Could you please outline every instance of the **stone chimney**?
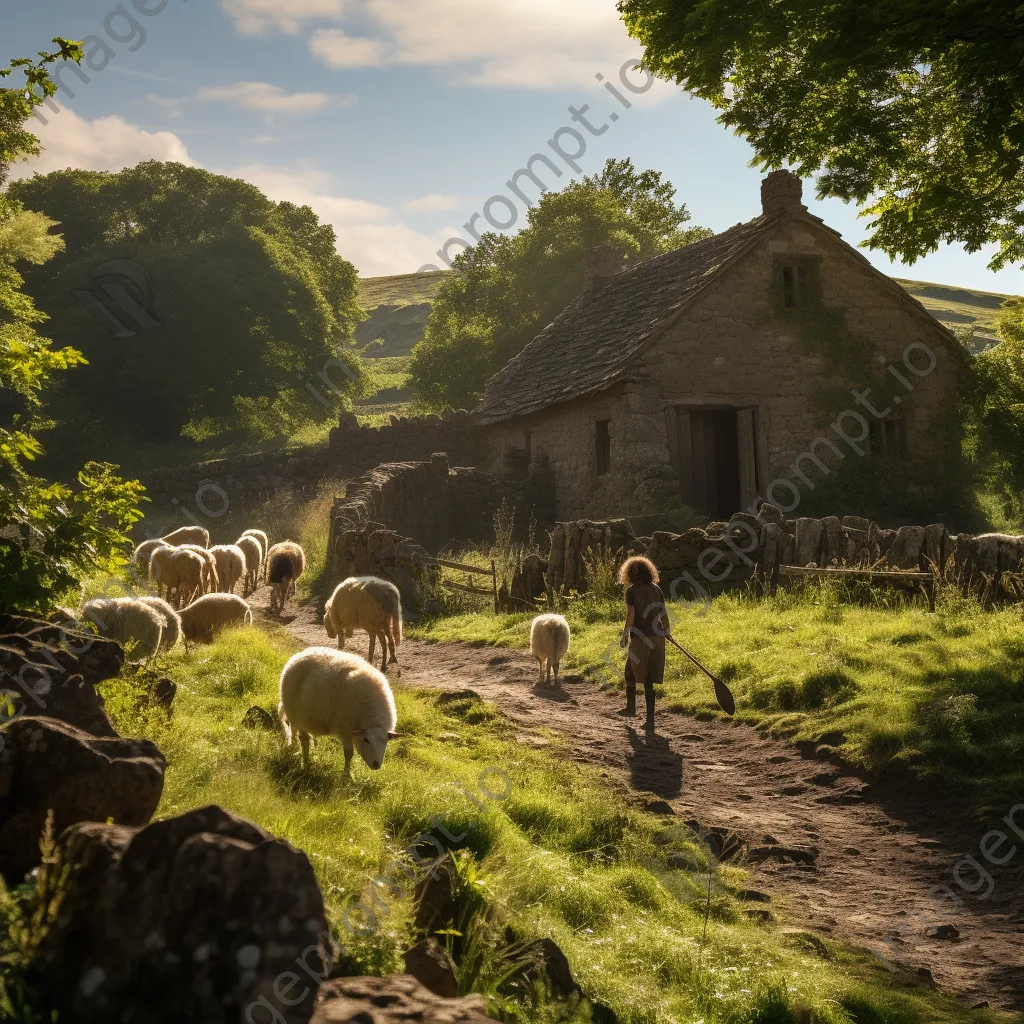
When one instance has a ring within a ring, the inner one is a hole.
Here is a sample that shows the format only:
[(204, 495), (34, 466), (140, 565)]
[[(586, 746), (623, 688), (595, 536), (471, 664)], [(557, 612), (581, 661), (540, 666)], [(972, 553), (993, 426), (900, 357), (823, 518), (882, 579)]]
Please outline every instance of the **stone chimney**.
[(622, 269), (622, 262), (608, 246), (596, 246), (587, 250), (585, 258), (584, 273), (584, 290), (599, 290), (607, 281), (611, 277), (619, 273)]
[(788, 170), (781, 169), (770, 172), (761, 182), (761, 200), (764, 215), (769, 216), (789, 211), (807, 211), (802, 201), (802, 180), (794, 173)]

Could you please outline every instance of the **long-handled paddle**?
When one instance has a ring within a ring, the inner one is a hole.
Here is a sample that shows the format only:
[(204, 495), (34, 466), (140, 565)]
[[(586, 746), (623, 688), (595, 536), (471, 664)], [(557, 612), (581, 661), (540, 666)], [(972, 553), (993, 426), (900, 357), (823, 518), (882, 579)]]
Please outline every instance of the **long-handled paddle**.
[(710, 678), (714, 685), (717, 700), (721, 708), (727, 715), (732, 716), (735, 712), (735, 701), (732, 693), (726, 685), (674, 639), (670, 634), (666, 638), (699, 668), (705, 674)]

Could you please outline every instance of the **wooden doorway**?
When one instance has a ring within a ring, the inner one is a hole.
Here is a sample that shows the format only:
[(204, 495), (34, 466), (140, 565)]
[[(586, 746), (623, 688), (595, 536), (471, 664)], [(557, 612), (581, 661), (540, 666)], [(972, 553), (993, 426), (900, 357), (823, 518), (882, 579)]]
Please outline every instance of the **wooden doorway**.
[(757, 492), (756, 457), (756, 410), (751, 408), (674, 408), (674, 427), (682, 503), (723, 521), (755, 500)]

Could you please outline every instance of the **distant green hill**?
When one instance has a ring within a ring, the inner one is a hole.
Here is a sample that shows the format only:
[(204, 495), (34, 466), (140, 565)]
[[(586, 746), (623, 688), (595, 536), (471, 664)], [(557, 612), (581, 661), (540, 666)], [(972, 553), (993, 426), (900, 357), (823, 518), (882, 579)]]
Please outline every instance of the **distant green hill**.
[(996, 322), (998, 311), (1004, 302), (1016, 296), (992, 293), (932, 283), (894, 279), (920, 302), (938, 320), (951, 329), (972, 326), (977, 336), (986, 341), (997, 341)]
[(358, 286), (359, 297), (363, 308), (370, 312), (382, 306), (394, 307), (419, 304), (432, 301), (445, 278), (450, 275), (452, 271), (442, 271), (434, 273), (397, 275), (359, 279)]

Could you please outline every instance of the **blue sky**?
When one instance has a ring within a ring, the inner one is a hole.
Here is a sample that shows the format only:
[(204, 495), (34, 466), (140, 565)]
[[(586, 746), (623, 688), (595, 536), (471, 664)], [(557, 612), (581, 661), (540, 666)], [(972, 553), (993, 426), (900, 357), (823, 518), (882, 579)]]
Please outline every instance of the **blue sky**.
[[(19, 173), (70, 167), (114, 170), (147, 159), (177, 159), (253, 181), (273, 198), (309, 204), (338, 230), (339, 250), (366, 275), (410, 272), (437, 259), (434, 252), (495, 194), (510, 195), (506, 183), (533, 153), (545, 152), (564, 173), (558, 180), (538, 164), (537, 171), (557, 188), (575, 173), (548, 146), (560, 128), (572, 128), (587, 147), (576, 162), (583, 174), (596, 172), (607, 157), (631, 157), (638, 167), (660, 169), (674, 183), (697, 223), (718, 231), (758, 213), (760, 171), (749, 167), (749, 146), (715, 123), (712, 109), (665, 82), (631, 93), (619, 79), (624, 63), (641, 55), (617, 18), (613, 0), (241, 0), (35, 0), (5, 14), (0, 61), (42, 50), (56, 34), (87, 40), (92, 64), (86, 85), (67, 72), (62, 79), (76, 95), (58, 95), (61, 110), (36, 127), (46, 151)], [(1024, 293), (1024, 277), (1018, 267), (994, 274), (985, 268), (990, 255), (948, 247), (906, 268), (865, 249), (866, 256), (889, 274), (995, 291)], [(867, 233), (854, 208), (836, 201), (816, 202), (809, 182), (804, 191), (807, 205), (856, 245)], [(586, 105), (596, 136), (571, 118), (568, 108)], [(627, 109), (594, 77), (600, 72), (632, 105)], [(558, 142), (569, 155), (579, 144), (577, 137), (563, 131)], [(500, 201), (489, 208), (496, 220), (513, 216)], [(628, 79), (635, 90), (645, 85), (642, 74)]]

